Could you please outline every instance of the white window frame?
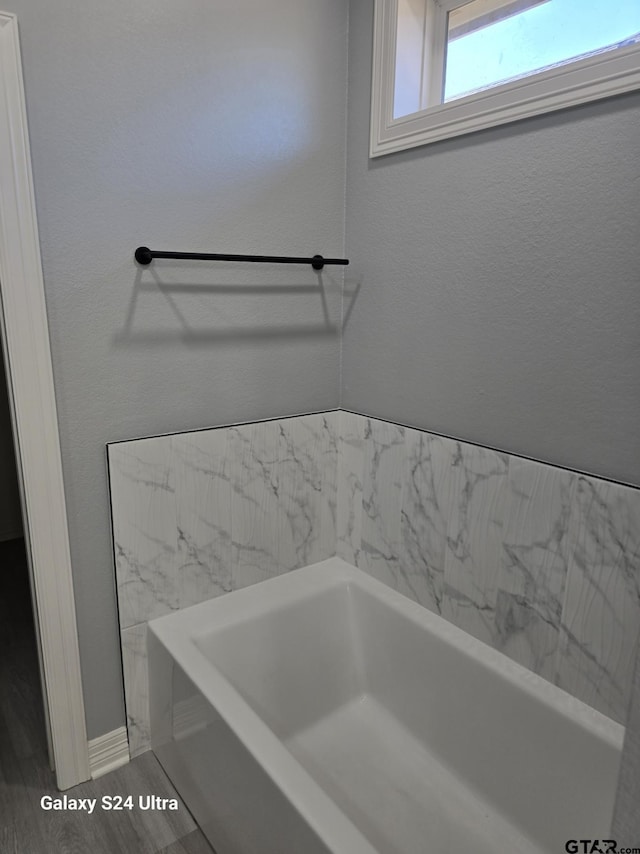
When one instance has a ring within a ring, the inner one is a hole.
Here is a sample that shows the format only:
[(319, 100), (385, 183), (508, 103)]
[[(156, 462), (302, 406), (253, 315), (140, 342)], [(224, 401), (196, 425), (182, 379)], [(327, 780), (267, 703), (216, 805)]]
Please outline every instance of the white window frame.
[[(630, 91), (640, 88), (640, 45), (633, 45), (597, 54), (444, 103), (434, 103), (433, 84), (427, 97), (432, 104), (421, 111), (393, 119), (398, 0), (375, 0), (370, 149), (370, 156), (375, 157), (525, 118)], [(425, 0), (427, 24), (425, 28), (427, 47), (431, 47), (426, 60), (432, 70), (431, 81), (443, 72), (447, 13), (467, 4), (471, 0)]]

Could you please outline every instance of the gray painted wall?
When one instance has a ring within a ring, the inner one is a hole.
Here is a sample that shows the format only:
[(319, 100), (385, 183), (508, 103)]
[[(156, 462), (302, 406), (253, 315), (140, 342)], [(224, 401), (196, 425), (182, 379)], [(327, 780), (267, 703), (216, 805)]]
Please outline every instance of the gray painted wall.
[(329, 255), (343, 252), (347, 7), (343, 0), (228, 0), (167, 3), (121, 0), (6, 0), (3, 8), (19, 16), (38, 214), (59, 418), (89, 737), (95, 737), (122, 725), (124, 717), (104, 445), (120, 439), (334, 407), (338, 404), (340, 278), (333, 267), (325, 276), (325, 304), (312, 269), (166, 262), (140, 273), (131, 256), (136, 245), (182, 250)]
[(347, 195), (347, 251), (353, 260), (347, 277), (350, 290), (361, 285), (344, 333), (342, 406), (515, 453), (640, 485), (640, 216), (640, 95), (633, 94), (373, 160), (368, 157), (372, 14), (371, 0), (351, 0), (350, 11)]

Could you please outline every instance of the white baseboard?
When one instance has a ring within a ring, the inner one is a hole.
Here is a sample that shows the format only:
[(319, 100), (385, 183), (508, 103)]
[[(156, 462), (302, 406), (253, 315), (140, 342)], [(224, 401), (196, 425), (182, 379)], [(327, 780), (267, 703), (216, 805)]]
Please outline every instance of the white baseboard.
[(124, 726), (88, 742), (89, 761), (91, 777), (95, 779), (128, 763), (130, 758), (126, 726)]

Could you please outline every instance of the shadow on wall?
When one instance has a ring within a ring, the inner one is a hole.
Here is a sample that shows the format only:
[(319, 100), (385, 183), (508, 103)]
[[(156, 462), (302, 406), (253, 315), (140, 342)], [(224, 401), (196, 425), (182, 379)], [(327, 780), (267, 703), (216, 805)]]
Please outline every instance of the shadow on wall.
[[(276, 338), (317, 338), (338, 336), (346, 326), (361, 287), (361, 280), (345, 280), (344, 285), (320, 271), (313, 274), (317, 283), (283, 282), (277, 284), (242, 280), (219, 282), (188, 282), (163, 279), (154, 268), (147, 271), (154, 281), (143, 281), (143, 270), (137, 271), (123, 329), (111, 339), (115, 345), (135, 348), (180, 343), (191, 346), (232, 343), (239, 340), (254, 341)], [(144, 294), (159, 294), (163, 296), (172, 319), (178, 328), (134, 328), (136, 317), (143, 324), (146, 318), (140, 303)], [(280, 298), (265, 308), (265, 303), (255, 304), (254, 297)], [(319, 317), (318, 322), (301, 322), (312, 313)], [(292, 311), (290, 299), (295, 297), (301, 298)], [(219, 300), (212, 310), (213, 298)], [(249, 323), (236, 322), (247, 318)], [(210, 327), (202, 326), (209, 319)]]

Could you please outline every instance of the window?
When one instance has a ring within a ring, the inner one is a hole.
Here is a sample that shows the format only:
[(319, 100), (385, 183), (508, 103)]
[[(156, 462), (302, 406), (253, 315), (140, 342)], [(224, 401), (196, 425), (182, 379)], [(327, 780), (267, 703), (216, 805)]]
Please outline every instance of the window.
[(640, 0), (375, 0), (375, 30), (372, 102), (371, 157), (611, 95), (640, 88)]

